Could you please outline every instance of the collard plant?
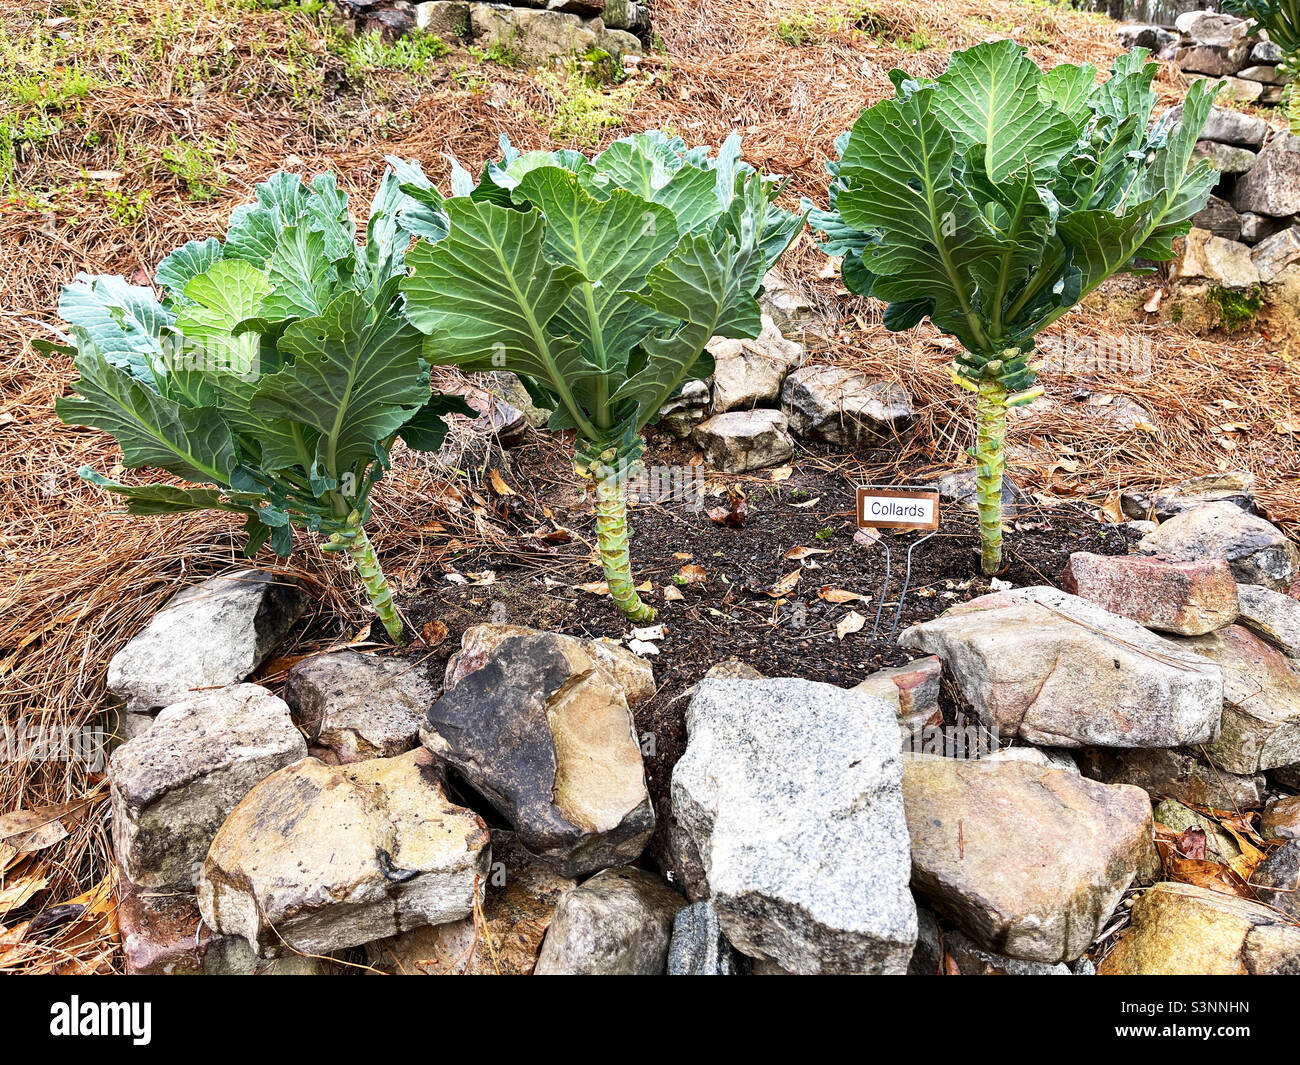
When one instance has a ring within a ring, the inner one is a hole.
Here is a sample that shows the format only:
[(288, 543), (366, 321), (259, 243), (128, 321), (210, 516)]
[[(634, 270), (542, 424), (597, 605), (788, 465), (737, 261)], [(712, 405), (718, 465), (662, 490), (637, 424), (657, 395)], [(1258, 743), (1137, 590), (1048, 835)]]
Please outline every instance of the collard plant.
[(155, 280), (165, 296), (117, 277), (81, 275), (63, 290), (60, 306), (79, 374), (74, 396), (57, 400), (57, 413), (67, 423), (97, 427), (116, 436), (128, 468), (155, 467), (200, 487), (121, 484), (85, 467), (80, 476), (125, 497), (129, 514), (148, 515), (215, 509), (245, 514), (249, 556), (268, 541), (279, 556), (291, 553), (294, 527), (321, 535), (326, 551), (346, 552), (354, 560), (370, 600), (394, 641), (401, 639), (401, 625), (390, 590), (364, 528), (374, 487), (388, 467), (390, 449), (399, 436), (412, 448), (434, 451), (445, 436), (444, 412), (470, 412), (460, 399), (432, 394), (419, 332), (402, 316), (399, 286), (412, 236), (439, 237), (446, 231), (439, 217), (401, 192), (402, 179), (422, 179), (418, 166), (398, 162), (403, 178), (388, 170), (372, 205), (364, 247), (358, 246), (345, 195), (328, 173), (308, 183), (282, 172), (256, 187), (256, 201), (233, 211), (224, 239), (187, 242), (159, 264)]
[(1156, 66), (1142, 49), (1118, 58), (1107, 81), (1097, 83), (1093, 66), (1059, 65), (1044, 74), (1013, 41), (999, 41), (953, 54), (947, 72), (932, 81), (892, 72), (896, 95), (865, 110), (851, 130), (836, 141), (840, 161), (831, 164), (830, 211), (812, 210), (808, 221), (825, 235), (824, 250), (841, 257), (845, 286), (888, 303), (883, 320), (891, 330), (909, 329), (925, 318), (963, 345), (952, 366), (955, 383), (976, 394), (978, 431), (975, 447), (983, 572), (994, 574), (1001, 566), (1001, 508), (1006, 410), (1037, 398), (1035, 337), (1117, 271), (1138, 269), (1137, 261), (1173, 258), (1173, 239), (1186, 233), (1215, 183), (1217, 172), (1204, 160), (1192, 164), (1192, 150), (1211, 107), (1214, 89), (1205, 81), (1191, 85), (1178, 127), (1150, 119), (1157, 98), (1151, 87)]
[(402, 283), (408, 317), (427, 335), (428, 360), (476, 370), (505, 369), (519, 373), (538, 403), (555, 411), (550, 428), (577, 430), (575, 466), (596, 488), (598, 546), (612, 598), (631, 620), (647, 620), (655, 614), (639, 597), (630, 572), (625, 484), (643, 449), (640, 431), (685, 382), (713, 372), (705, 346), (712, 336), (755, 337), (762, 327), (757, 297), (764, 274), (798, 232), (803, 216), (775, 207), (779, 184), (739, 160), (739, 138), (730, 137), (715, 156), (657, 131), (620, 139), (593, 159), (574, 151), (518, 153), (503, 140), (504, 158), (488, 165), (478, 182), (457, 167), (450, 198), (410, 183), (403, 188), (447, 219), (447, 236), (419, 241), (407, 256), (413, 275)]

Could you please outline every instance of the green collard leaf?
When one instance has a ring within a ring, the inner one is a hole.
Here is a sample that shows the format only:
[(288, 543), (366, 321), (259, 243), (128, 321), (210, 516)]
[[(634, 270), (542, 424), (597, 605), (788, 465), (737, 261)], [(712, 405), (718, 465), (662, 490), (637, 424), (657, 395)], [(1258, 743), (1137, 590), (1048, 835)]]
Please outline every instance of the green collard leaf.
[(329, 303), (338, 281), (338, 273), (326, 250), (326, 239), (320, 231), (299, 223), (285, 228), (267, 265), (268, 279), (274, 288), (262, 301), (256, 313), (257, 317), (268, 320), (284, 320), (319, 315)]
[(127, 499), (127, 513), (140, 516), (152, 516), (215, 509), (248, 512), (248, 506), (234, 502), (224, 493), (215, 489), (187, 488), (170, 485), (125, 485), (105, 477), (86, 465), (78, 471), (81, 479), (113, 492)]
[(321, 316), (293, 322), (280, 338), (280, 348), (295, 357), (283, 370), (263, 378), (253, 398), (252, 412), (268, 418), (289, 420), (309, 427), (319, 433), (314, 454), (322, 470), (334, 478), (375, 457), (377, 444), (394, 435), (428, 397), (428, 376), (420, 357), (421, 335), (403, 319), (379, 312), (360, 293), (348, 292), (337, 298)]
[(445, 202), (451, 232), (435, 245), (420, 241), (406, 256), (413, 275), (401, 282), (409, 319), (428, 337), (424, 349), (432, 362), (458, 365), (467, 369), (507, 369), (543, 380), (580, 425), (586, 422), (574, 394), (601, 379), (600, 368), (583, 358), (579, 344), (569, 337), (554, 335), (549, 328), (584, 277), (576, 268), (551, 261), (545, 253), (546, 225), (541, 210), (514, 210), (458, 196)]
[(648, 274), (678, 243), (677, 217), (667, 208), (620, 189), (614, 189), (607, 200), (596, 199), (583, 188), (577, 174), (552, 166), (531, 170), (514, 192), (515, 199), (537, 205), (548, 220), (544, 240), (544, 252), (552, 262), (573, 268), (583, 277), (570, 291), (569, 297), (551, 322), (551, 332), (578, 339), (583, 358), (606, 373), (614, 375), (616, 386), (623, 378), (633, 349), (650, 331), (656, 320), (655, 311), (628, 295), (645, 289)]
[(57, 399), (55, 412), (66, 423), (90, 426), (111, 433), (122, 447), (124, 464), (132, 469), (153, 465), (191, 481), (224, 485), (236, 458), (231, 434), (215, 407), (184, 407), (131, 376), (125, 369), (114, 365), (96, 350), (79, 354), (76, 364), (81, 376), (74, 386), (79, 395)]
[(260, 347), (258, 335), (249, 331), (236, 336), (236, 326), (258, 315), (265, 299), (271, 294), (273, 286), (266, 273), (245, 261), (227, 259), (216, 263), (205, 272), (190, 279), (183, 290), (188, 302), (177, 311), (176, 326), (185, 338), (184, 364), (188, 366), (245, 376), (256, 372)]
[(615, 392), (614, 401), (635, 401), (638, 425), (649, 419), (678, 387), (691, 376), (712, 336), (756, 337), (761, 330), (761, 311), (753, 293), (759, 289), (765, 261), (755, 248), (741, 253), (731, 237), (717, 250), (706, 236), (691, 236), (684, 238), (672, 255), (648, 275), (649, 292), (636, 297), (674, 324), (644, 341), (647, 362)]
[(68, 323), (76, 347), (82, 352), (97, 351), (110, 364), (121, 367), (140, 380), (151, 381), (174, 320), (172, 314), (159, 303), (151, 287), (130, 285), (120, 277), (104, 275), (94, 276), (82, 273), (70, 284), (63, 287), (59, 303), (59, 315)]
[(440, 449), (448, 431), (448, 426), (444, 416), (456, 414), (474, 418), (479, 415), (461, 396), (433, 394), (401, 428), (398, 433), (408, 446), (417, 451), (435, 452)]
[(897, 95), (865, 110), (844, 143), (840, 162), (831, 164), (830, 210), (812, 212), (811, 223), (827, 235), (826, 250), (844, 256), (843, 279), (852, 290), (885, 300), (887, 326), (906, 329), (928, 314), (935, 326), (959, 338), (967, 353), (957, 359), (964, 373), (978, 378), (990, 362), (1019, 389), (1032, 384), (1032, 369), (1007, 357), (1007, 351), (1028, 351), (1035, 335), (1115, 272), (1131, 268), (1135, 257), (1168, 258), (1173, 237), (1185, 232), (1191, 218), (1204, 204), (1215, 179), (1206, 163), (1191, 164), (1191, 153), (1209, 107), (1208, 90), (1193, 85), (1184, 109), (1183, 125), (1172, 134), (1146, 121), (1156, 100), (1150, 86), (1154, 68), (1140, 51), (1118, 58), (1107, 81), (1097, 86), (1092, 67), (1059, 66), (1043, 75), (1012, 41), (984, 44), (953, 55), (947, 72), (931, 83), (896, 77)]
[[(938, 78), (933, 110), (940, 116), (960, 151), (974, 144), (981, 147), (985, 171), (990, 179), (998, 182), (1030, 164), (1044, 169), (1052, 166), (1073, 147), (1079, 136), (1079, 124), (1040, 97), (1041, 71), (1014, 41), (1002, 40), (954, 53), (947, 71)], [(1055, 84), (1064, 76), (1058, 74)]]
[(183, 293), (185, 285), (194, 277), (205, 272), (224, 256), (223, 244), (214, 237), (201, 241), (191, 241), (172, 252), (159, 265), (155, 274), (155, 283), (165, 290), (168, 303), (174, 305), (185, 300)]

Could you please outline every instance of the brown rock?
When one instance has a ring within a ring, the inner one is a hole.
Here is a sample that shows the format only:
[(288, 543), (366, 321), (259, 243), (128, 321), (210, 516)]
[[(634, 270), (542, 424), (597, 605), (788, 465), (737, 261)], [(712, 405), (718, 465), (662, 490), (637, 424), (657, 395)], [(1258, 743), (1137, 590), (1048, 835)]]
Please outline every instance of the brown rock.
[[(567, 646), (571, 642), (579, 645), (621, 688), (630, 707), (637, 708), (655, 693), (656, 687), (651, 663), (613, 641), (601, 639), (582, 639), (551, 633), (552, 638)], [(514, 625), (484, 623), (467, 628), (462, 637), (461, 649), (449, 659), (444, 676), (444, 689), (449, 692), (467, 676), (484, 665), (491, 654), (504, 640), (511, 637), (541, 635), (540, 630)]]
[(1020, 762), (994, 763), (905, 754), (903, 787), (907, 822), (912, 841), (913, 886), (985, 949), (1027, 960), (1049, 962), (1074, 960), (1091, 945), (1153, 846), (1150, 801), (1141, 789), (1100, 784), (1077, 775)]
[(1190, 562), (1151, 556), (1107, 556), (1078, 552), (1072, 554), (1061, 579), (1061, 588), (1150, 628), (1186, 635), (1200, 635), (1231, 624), (1238, 612), (1236, 582), (1227, 563), (1219, 559)]
[(222, 935), (240, 935), (262, 957), (295, 952), (318, 954), (366, 943), (425, 925), (459, 920), (473, 913), (476, 893), (485, 883), (490, 857), (488, 831), (479, 816), (447, 799), (440, 773), (425, 753), (417, 750), (394, 758), (381, 758), (335, 767), (307, 758), (270, 776), (246, 795), (213, 839), (198, 887), (199, 906), (208, 925)]
[(545, 934), (560, 898), (577, 887), (577, 881), (560, 875), (518, 845), (510, 832), (493, 832), (492, 863), (482, 907), (482, 920), (477, 925), (474, 917), (418, 929), (367, 945), (368, 963), (384, 972), (411, 975), (531, 975)]
[(1255, 808), (1262, 802), (1265, 785), (1263, 774), (1239, 775), (1208, 765), (1186, 750), (1166, 748), (1135, 749), (1092, 748), (1081, 752), (1079, 763), (1083, 775), (1110, 784), (1129, 784), (1143, 788), (1154, 799), (1172, 798), (1184, 803), (1231, 810)]
[(1276, 975), (1300, 973), (1300, 929), (1265, 905), (1220, 892), (1181, 883), (1161, 883), (1144, 893), (1133, 909), (1131, 925), (1098, 968), (1098, 975)]
[(1300, 796), (1290, 796), (1277, 799), (1270, 803), (1261, 816), (1260, 823), (1260, 833), (1267, 839), (1286, 839), (1293, 840), (1300, 839)]
[(624, 690), (601, 665), (589, 642), (547, 633), (505, 637), (489, 654), (481, 667), (466, 675), (430, 707), (421, 734), (422, 745), (496, 807), (530, 851), (551, 861), (565, 875), (574, 876), (633, 861), (643, 852), (656, 822), (646, 785), (642, 757)]

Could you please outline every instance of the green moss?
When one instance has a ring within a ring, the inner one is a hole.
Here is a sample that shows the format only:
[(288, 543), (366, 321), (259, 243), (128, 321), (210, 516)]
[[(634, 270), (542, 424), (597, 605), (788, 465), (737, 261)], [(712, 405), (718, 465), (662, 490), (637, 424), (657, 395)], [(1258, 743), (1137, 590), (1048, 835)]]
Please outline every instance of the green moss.
[(1216, 311), (1223, 327), (1227, 332), (1232, 332), (1253, 321), (1263, 307), (1261, 289), (1257, 286), (1248, 293), (1223, 287), (1212, 287), (1206, 295), (1207, 304)]

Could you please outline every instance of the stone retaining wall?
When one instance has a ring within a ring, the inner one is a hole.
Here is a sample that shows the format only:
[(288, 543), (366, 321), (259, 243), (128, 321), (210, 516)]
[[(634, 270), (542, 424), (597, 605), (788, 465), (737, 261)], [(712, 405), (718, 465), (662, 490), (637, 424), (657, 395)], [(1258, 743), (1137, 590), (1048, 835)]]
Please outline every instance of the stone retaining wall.
[(585, 55), (597, 49), (616, 57), (641, 54), (650, 32), (649, 8), (632, 0), (515, 0), (511, 4), (473, 3), (462, 0), (339, 0), (342, 10), (351, 17), (358, 32), (379, 32), (389, 41), (410, 33), (431, 33), (450, 44), (465, 43), (481, 47), (506, 49), (526, 63), (536, 63), (568, 55)]

